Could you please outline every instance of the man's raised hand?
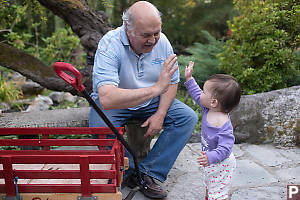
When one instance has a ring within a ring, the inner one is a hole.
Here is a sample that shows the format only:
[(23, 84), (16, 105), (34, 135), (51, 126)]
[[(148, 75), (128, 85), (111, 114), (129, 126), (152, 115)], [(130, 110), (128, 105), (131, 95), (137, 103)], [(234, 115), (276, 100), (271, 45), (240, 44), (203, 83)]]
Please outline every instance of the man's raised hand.
[(178, 68), (178, 65), (174, 67), (173, 67), (177, 60), (177, 58), (176, 54), (171, 54), (165, 61), (159, 77), (158, 80), (155, 85), (158, 89), (159, 87), (159, 93), (161, 94), (167, 91), (171, 80), (173, 75)]

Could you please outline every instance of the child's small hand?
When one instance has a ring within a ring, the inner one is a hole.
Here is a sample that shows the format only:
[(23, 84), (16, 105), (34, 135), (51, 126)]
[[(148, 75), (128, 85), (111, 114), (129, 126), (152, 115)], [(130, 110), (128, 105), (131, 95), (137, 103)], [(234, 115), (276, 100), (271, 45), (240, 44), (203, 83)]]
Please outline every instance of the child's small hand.
[(190, 61), (189, 64), (189, 66), (186, 66), (185, 71), (185, 76), (187, 81), (191, 79), (192, 78), (193, 68), (194, 62)]
[(204, 167), (209, 166), (209, 162), (207, 157), (206, 152), (202, 151), (201, 154), (202, 152), (202, 156), (201, 156), (197, 159), (199, 164), (203, 166)]

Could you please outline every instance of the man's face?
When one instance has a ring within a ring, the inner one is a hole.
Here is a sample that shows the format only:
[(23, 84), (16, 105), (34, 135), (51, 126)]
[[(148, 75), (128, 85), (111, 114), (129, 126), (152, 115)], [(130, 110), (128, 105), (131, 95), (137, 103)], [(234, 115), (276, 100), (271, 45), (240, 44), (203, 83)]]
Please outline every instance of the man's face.
[(149, 21), (150, 23), (144, 22), (146, 21), (141, 21), (137, 20), (135, 24), (134, 29), (133, 31), (134, 35), (130, 31), (126, 29), (126, 31), (131, 47), (134, 51), (135, 53), (139, 55), (143, 53), (150, 53), (158, 41), (160, 37), (161, 28), (161, 24), (160, 20)]

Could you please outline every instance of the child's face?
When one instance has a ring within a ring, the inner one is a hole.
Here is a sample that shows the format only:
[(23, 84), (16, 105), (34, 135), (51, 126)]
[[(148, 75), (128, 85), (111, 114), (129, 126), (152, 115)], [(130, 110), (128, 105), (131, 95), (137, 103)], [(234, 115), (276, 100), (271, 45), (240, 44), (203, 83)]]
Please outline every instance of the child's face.
[(213, 99), (211, 91), (211, 87), (213, 83), (209, 81), (207, 81), (204, 83), (203, 90), (203, 94), (201, 94), (201, 103), (204, 107), (209, 108), (213, 107), (212, 106)]

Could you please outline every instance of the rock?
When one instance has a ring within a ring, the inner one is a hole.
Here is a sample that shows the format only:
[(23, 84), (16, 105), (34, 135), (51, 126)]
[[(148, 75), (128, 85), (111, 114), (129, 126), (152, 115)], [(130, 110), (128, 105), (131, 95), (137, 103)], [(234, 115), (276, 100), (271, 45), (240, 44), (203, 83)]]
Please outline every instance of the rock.
[(231, 114), (231, 118), (237, 143), (245, 142), (258, 144), (263, 143), (274, 143), (276, 146), (283, 147), (295, 146), (300, 144), (299, 138), (300, 116), (300, 85), (292, 87), (259, 94), (242, 96), (240, 104)]
[(14, 83), (17, 87), (21, 89), (24, 96), (28, 96), (41, 94), (44, 89), (41, 85), (33, 81), (28, 79), (19, 73), (17, 72), (13, 72), (15, 73), (10, 73), (7, 75), (8, 81), (9, 82)]
[(52, 99), (53, 102), (57, 104), (61, 103), (64, 99), (64, 92), (51, 92), (48, 97)]
[(54, 104), (53, 103), (52, 99), (46, 96), (38, 95), (38, 97), (36, 97), (33, 103), (27, 108), (25, 112), (42, 111), (47, 110), (51, 107), (49, 106)]
[(67, 92), (63, 94), (65, 95), (63, 97), (65, 101), (69, 101), (70, 102), (75, 103), (77, 99), (77, 96), (73, 96), (71, 93)]
[(27, 96), (41, 94), (44, 89), (44, 88), (37, 83), (32, 81), (28, 81), (24, 82), (21, 86), (21, 89), (23, 93), (23, 95)]
[(10, 108), (9, 104), (8, 104), (4, 102), (0, 102), (0, 113), (3, 111), (9, 110)]

